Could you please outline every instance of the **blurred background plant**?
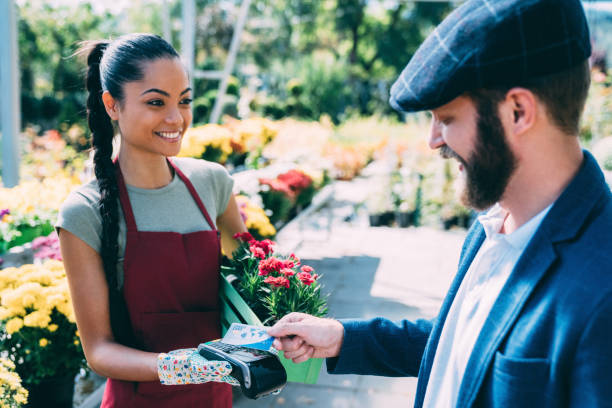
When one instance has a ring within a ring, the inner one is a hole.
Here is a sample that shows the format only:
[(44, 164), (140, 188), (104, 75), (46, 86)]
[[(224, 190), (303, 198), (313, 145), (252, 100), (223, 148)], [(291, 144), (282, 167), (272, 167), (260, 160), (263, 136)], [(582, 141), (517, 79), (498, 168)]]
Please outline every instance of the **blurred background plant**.
[(35, 385), (46, 379), (57, 377), (74, 377), (85, 364), (84, 358), (79, 339), (65, 273), (62, 262), (55, 260), (49, 260), (39, 264), (27, 264), (17, 268), (13, 267), (0, 270), (0, 347), (16, 366), (16, 370), (25, 385)]
[(20, 408), (26, 404), (28, 395), (28, 391), (22, 386), (20, 377), (15, 371), (15, 364), (10, 360), (0, 356), (0, 408)]

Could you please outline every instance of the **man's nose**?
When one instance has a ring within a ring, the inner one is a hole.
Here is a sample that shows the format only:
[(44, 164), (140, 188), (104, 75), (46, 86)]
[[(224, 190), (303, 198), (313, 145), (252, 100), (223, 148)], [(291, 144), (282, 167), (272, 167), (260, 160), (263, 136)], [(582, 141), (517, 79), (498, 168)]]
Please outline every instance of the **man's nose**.
[(430, 148), (434, 150), (439, 148), (445, 144), (440, 127), (436, 120), (432, 119), (429, 138), (428, 143)]

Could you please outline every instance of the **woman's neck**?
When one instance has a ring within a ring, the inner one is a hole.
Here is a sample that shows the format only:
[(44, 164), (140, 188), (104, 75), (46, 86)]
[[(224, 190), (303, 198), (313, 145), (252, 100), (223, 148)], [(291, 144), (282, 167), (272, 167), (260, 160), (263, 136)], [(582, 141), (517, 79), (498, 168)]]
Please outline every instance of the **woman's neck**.
[(153, 157), (141, 158), (142, 157), (134, 158), (120, 152), (118, 156), (118, 160), (125, 183), (131, 186), (146, 189), (155, 189), (163, 187), (169, 184), (172, 180), (174, 172), (166, 157), (161, 155), (157, 155)]

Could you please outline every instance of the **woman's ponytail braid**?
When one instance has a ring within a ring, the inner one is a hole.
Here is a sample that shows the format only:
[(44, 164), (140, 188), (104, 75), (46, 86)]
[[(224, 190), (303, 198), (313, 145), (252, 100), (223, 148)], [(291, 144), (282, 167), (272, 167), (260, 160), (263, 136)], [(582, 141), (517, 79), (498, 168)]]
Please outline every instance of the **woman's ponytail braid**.
[(117, 273), (119, 218), (118, 200), (119, 196), (115, 166), (112, 160), (114, 129), (110, 118), (107, 113), (102, 100), (103, 87), (100, 71), (100, 61), (109, 42), (96, 42), (87, 58), (88, 68), (86, 83), (88, 93), (87, 106), (88, 122), (92, 135), (92, 143), (94, 151), (94, 170), (101, 196), (99, 206), (102, 222), (101, 256), (109, 292), (110, 318), (112, 330), (116, 341), (127, 345), (131, 344), (131, 327), (127, 307), (120, 288)]

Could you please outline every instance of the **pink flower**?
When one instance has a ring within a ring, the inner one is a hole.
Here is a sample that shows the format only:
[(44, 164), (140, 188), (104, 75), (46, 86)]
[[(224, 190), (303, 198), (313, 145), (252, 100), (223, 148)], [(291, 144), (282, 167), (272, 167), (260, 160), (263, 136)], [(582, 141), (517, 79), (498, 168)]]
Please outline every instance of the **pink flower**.
[(310, 274), (311, 273), (305, 272), (301, 272), (297, 274), (298, 279), (304, 284), (308, 286), (309, 286), (317, 279)]
[(314, 270), (311, 266), (305, 265), (301, 267), (301, 271), (309, 274), (313, 272)]

